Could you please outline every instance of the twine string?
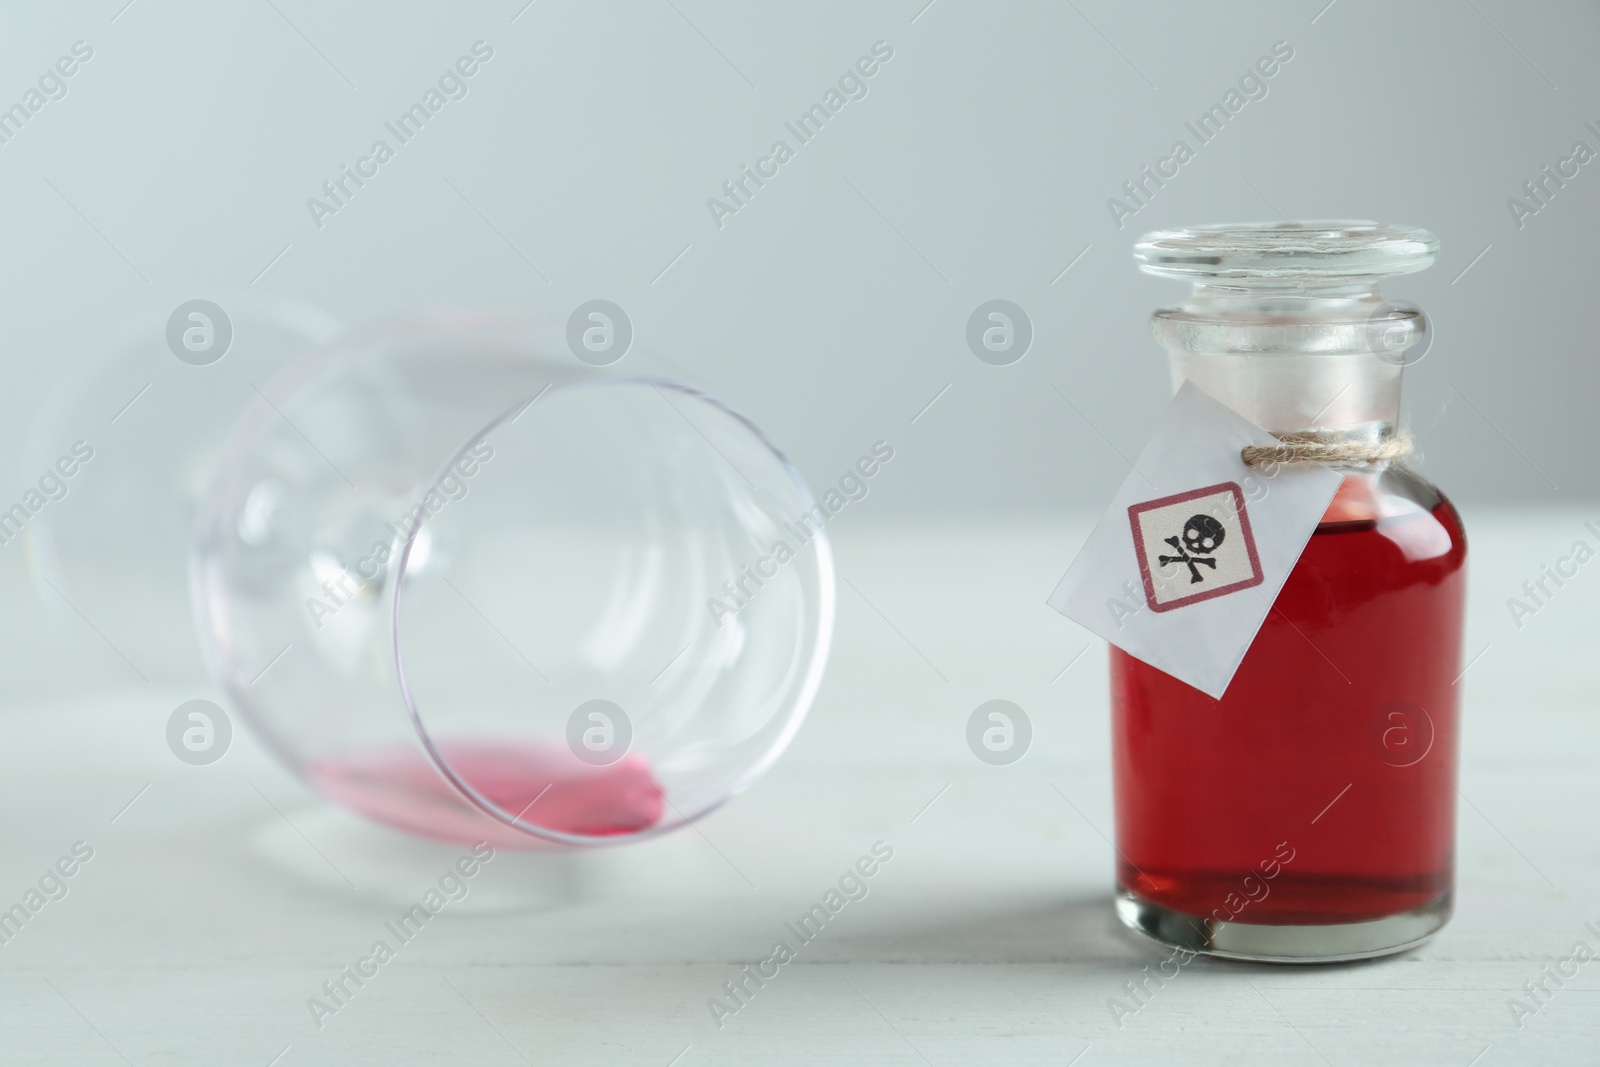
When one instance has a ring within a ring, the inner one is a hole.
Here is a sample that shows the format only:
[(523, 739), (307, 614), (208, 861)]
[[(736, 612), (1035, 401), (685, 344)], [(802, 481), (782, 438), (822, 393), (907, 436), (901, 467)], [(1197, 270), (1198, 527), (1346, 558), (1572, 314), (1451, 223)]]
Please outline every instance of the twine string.
[(1250, 445), (1241, 450), (1241, 459), (1249, 467), (1267, 467), (1288, 464), (1323, 463), (1328, 464), (1361, 464), (1387, 462), (1402, 459), (1413, 451), (1411, 437), (1401, 430), (1392, 435), (1378, 441), (1356, 441), (1332, 442), (1300, 437), (1286, 437), (1271, 445)]

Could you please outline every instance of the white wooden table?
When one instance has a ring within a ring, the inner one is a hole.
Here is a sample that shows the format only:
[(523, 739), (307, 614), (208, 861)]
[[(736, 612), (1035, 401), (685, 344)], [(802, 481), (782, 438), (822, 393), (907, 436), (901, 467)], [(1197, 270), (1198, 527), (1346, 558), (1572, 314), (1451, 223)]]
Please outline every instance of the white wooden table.
[[(1112, 915), (1107, 691), (1103, 648), (1042, 603), (1088, 527), (1075, 521), (839, 523), (833, 533), (843, 575), (839, 634), (826, 686), (797, 742), (766, 780), (705, 823), (644, 847), (571, 856), (501, 855), (318, 1028), (306, 1004), (434, 883), (461, 850), (416, 841), (337, 812), (308, 793), (241, 727), (226, 758), (210, 767), (184, 766), (167, 751), (162, 728), (177, 702), (207, 693), (142, 689), (73, 691), (74, 650), (38, 657), (58, 695), (17, 701), (0, 713), (1, 909), (15, 903), (79, 840), (94, 850), (54, 900), (0, 948), (0, 1063), (342, 1065), (375, 1063), (862, 1064), (1471, 1064), (1600, 1063), (1600, 962), (1585, 965), (1518, 1027), (1506, 1002), (1581, 939), (1600, 950), (1600, 850), (1595, 831), (1600, 562), (1591, 563), (1518, 632), (1504, 602), (1600, 518), (1600, 506), (1585, 511), (1469, 514), (1472, 597), (1467, 672), (1457, 917), (1431, 945), (1389, 961), (1303, 969), (1195, 961), (1118, 1027), (1107, 1003), (1162, 952), (1121, 932)], [(894, 851), (854, 900), (719, 1029), (706, 1006), (743, 967), (769, 956), (774, 941), (880, 839)], [(1030, 714), (1036, 735), (1026, 758), (1008, 768), (984, 765), (965, 748), (964, 723), (979, 702), (1010, 698)]]

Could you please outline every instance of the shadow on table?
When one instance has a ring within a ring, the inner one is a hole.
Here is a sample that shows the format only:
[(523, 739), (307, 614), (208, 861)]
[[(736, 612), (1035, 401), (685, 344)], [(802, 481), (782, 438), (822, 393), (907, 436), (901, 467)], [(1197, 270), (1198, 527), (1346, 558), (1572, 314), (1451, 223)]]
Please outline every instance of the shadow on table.
[[(514, 912), (546, 910), (582, 901), (586, 889), (583, 869), (571, 854), (473, 850), (473, 846), (443, 844), (369, 822), (326, 803), (312, 803), (260, 821), (243, 841), (252, 858), (265, 867), (264, 874), (333, 898), (407, 907), (433, 888), (449, 900), (452, 912)], [(493, 877), (507, 867), (517, 868), (515, 878)]]
[[(723, 894), (742, 895), (747, 885), (715, 850), (704, 848), (699, 838), (683, 834), (618, 849), (493, 849), (491, 859), (480, 860), (487, 850), (429, 840), (365, 820), (334, 805), (316, 800), (264, 816), (241, 835), (244, 848), (263, 875), (334, 899), (406, 908), (434, 887), (450, 899), (450, 910), (459, 913), (537, 913), (614, 898), (622, 886), (630, 899), (703, 901)], [(461, 878), (462, 863), (475, 873)]]
[(996, 901), (980, 898), (931, 904), (917, 908), (912, 918), (899, 913), (881, 913), (873, 920), (862, 914), (860, 924), (838, 932), (837, 939), (820, 954), (840, 961), (933, 964), (947, 963), (1036, 964), (1115, 961), (1139, 964), (1159, 954), (1158, 946), (1146, 946), (1125, 930), (1115, 916), (1110, 893), (1077, 892), (1046, 900)]

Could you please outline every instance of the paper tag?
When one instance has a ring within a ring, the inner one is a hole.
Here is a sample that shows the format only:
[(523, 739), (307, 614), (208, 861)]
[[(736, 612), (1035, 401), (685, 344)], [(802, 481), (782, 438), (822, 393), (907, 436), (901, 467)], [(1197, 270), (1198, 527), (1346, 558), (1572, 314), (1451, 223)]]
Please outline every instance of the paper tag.
[(1318, 464), (1282, 466), (1271, 472), (1246, 466), (1239, 453), (1248, 445), (1272, 445), (1276, 439), (1190, 383), (1184, 383), (1106, 512), (1048, 601), (1052, 607), (1133, 656), (1219, 699), (1223, 694), (1287, 578), (1342, 481), (1341, 473)]

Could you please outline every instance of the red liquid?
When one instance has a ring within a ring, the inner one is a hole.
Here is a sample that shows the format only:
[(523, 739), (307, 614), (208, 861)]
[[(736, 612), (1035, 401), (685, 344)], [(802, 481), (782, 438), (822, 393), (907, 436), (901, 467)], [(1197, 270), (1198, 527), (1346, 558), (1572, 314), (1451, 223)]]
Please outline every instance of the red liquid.
[(1458, 516), (1438, 492), (1406, 471), (1347, 476), (1220, 702), (1112, 647), (1113, 737), (1119, 885), (1145, 899), (1192, 916), (1271, 925), (1341, 923), (1379, 918), (1429, 904), (1451, 888), (1453, 872), (1458, 690), (1466, 544)]
[[(564, 746), (520, 741), (453, 741), (440, 743), (441, 754), (460, 777), (500, 809), (532, 825), (569, 834), (597, 837), (631, 834), (654, 826), (661, 818), (664, 794), (643, 757), (627, 756), (609, 766), (595, 767), (578, 760)], [(375, 820), (438, 840), (466, 844), (486, 841), (501, 848), (540, 848), (546, 843), (482, 812), (462, 795), (415, 746), (397, 745), (318, 762), (309, 769), (312, 782), (324, 796)]]

